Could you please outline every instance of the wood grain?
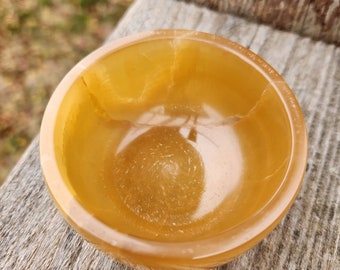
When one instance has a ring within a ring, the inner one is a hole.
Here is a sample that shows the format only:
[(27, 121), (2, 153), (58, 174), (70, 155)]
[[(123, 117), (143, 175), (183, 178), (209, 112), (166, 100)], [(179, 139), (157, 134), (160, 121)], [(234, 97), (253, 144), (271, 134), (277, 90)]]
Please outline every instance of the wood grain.
[(191, 2), (222, 12), (226, 12), (241, 16), (256, 22), (266, 24), (276, 28), (285, 30), (328, 42), (340, 45), (340, 0), (236, 0), (182, 0), (180, 1)]
[[(126, 35), (143, 31), (164, 28), (182, 28), (199, 30), (221, 35), (237, 42), (259, 54), (281, 73), (296, 94), (305, 115), (309, 138), (309, 152), (308, 167), (303, 185), (297, 199), (288, 214), (271, 234), (255, 247), (240, 257), (217, 269), (340, 269), (340, 247), (339, 243), (340, 227), (340, 51), (338, 47), (298, 36), (292, 33), (283, 32), (230, 15), (216, 12), (190, 4), (168, 0), (137, 0), (108, 39), (109, 42)], [(64, 220), (56, 209), (44, 185), (39, 163), (38, 147), (39, 141), (38, 136), (32, 143), (0, 189), (0, 269), (120, 269), (132, 269), (114, 261), (83, 240)]]

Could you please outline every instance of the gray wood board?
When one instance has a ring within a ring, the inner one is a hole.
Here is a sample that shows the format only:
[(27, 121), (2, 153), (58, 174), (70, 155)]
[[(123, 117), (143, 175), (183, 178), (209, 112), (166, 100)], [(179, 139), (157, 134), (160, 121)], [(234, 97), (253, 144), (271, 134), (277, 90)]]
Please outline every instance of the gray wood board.
[[(340, 269), (340, 247), (339, 243), (340, 227), (340, 213), (339, 209), (340, 187), (340, 48), (320, 42), (316, 42), (292, 33), (278, 31), (267, 26), (255, 24), (231, 15), (219, 13), (190, 4), (168, 0), (136, 0), (107, 41), (142, 31), (164, 28), (182, 28), (199, 30), (221, 35), (248, 47), (269, 62), (284, 77), (295, 93), (304, 113), (308, 130), (309, 142), (309, 157), (305, 179), (298, 197), (288, 214), (270, 234), (259, 244), (248, 252), (218, 269)], [(131, 269), (116, 262), (99, 251), (85, 241), (69, 226), (56, 209), (45, 187), (41, 173), (38, 150), (39, 138), (37, 137), (32, 143), (0, 189), (0, 269)]]
[(179, 1), (192, 2), (222, 12), (226, 12), (245, 17), (250, 20), (267, 24), (279, 29), (282, 29), (298, 33), (301, 35), (309, 36), (315, 39), (319, 39), (340, 45), (340, 0), (321, 0), (317, 1), (295, 0), (264, 0), (260, 1), (256, 0), (240, 0), (236, 1), (226, 0), (181, 0)]

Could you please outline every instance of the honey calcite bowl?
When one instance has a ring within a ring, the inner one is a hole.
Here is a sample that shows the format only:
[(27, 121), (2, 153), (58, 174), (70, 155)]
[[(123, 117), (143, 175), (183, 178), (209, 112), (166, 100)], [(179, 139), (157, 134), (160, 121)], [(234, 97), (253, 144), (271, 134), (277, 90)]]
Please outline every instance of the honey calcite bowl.
[(300, 108), (292, 92), (277, 72), (256, 54), (229, 40), (211, 34), (182, 30), (160, 30), (130, 36), (105, 45), (92, 53), (80, 62), (69, 72), (56, 89), (46, 109), (41, 127), (40, 144), (41, 165), (47, 186), (56, 204), (67, 220), (82, 236), (101, 250), (126, 264), (155, 269), (188, 269), (213, 267), (229, 261), (252, 247), (267, 235), (287, 212), (297, 194), (303, 178), (307, 156), (306, 128)]

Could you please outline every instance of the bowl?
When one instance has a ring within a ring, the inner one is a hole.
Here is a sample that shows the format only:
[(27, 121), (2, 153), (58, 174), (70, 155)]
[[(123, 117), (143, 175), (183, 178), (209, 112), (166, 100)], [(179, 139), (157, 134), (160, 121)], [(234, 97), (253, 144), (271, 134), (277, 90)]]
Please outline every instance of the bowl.
[(304, 175), (307, 156), (307, 140), (304, 119), (296, 98), (282, 78), (271, 66), (253, 52), (227, 39), (206, 33), (184, 30), (157, 30), (122, 38), (101, 47), (79, 62), (58, 85), (47, 106), (41, 126), (40, 145), (41, 166), (47, 187), (57, 206), (69, 223), (88, 241), (117, 260), (129, 265), (155, 269), (183, 269), (208, 268), (226, 263), (256, 245), (274, 228), (287, 212), (296, 197)]

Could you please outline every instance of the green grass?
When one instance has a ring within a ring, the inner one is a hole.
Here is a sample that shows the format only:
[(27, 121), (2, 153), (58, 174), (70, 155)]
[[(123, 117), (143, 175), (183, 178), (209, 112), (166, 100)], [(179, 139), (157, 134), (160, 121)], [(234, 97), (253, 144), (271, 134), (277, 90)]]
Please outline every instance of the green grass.
[(6, 176), (33, 138), (38, 134), (42, 116), (46, 105), (54, 89), (62, 78), (79, 60), (102, 44), (133, 0), (130, 0), (31, 0), (2, 0), (0, 7), (0, 105), (0, 185)]

